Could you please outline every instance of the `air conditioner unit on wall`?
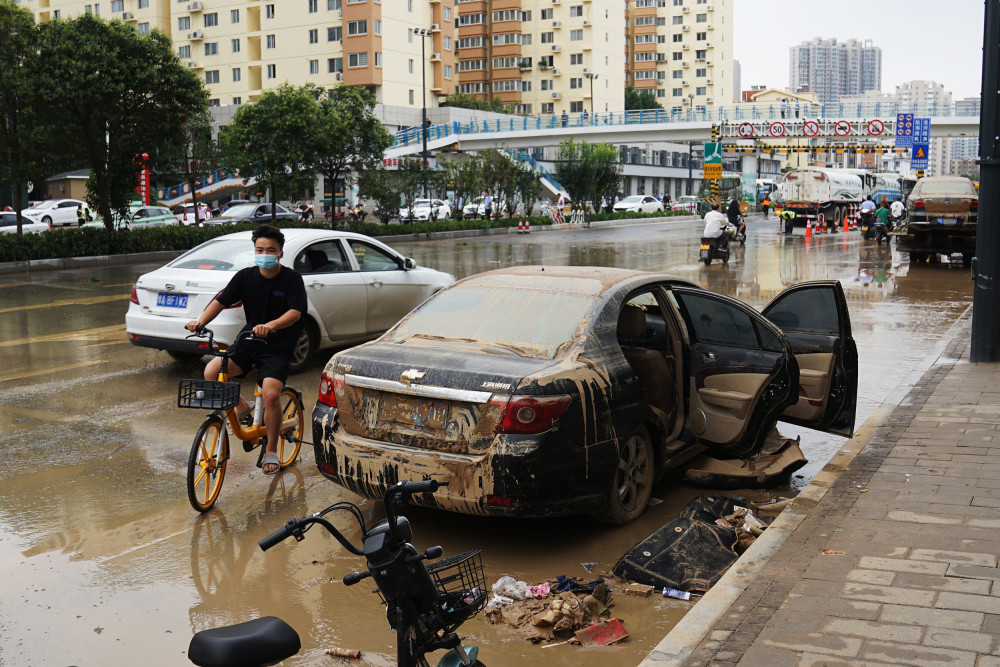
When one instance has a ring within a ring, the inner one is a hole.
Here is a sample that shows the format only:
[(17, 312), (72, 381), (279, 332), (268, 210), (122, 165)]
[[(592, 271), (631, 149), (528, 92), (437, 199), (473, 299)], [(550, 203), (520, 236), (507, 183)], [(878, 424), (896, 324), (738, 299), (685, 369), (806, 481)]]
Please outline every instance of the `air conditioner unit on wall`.
[(120, 18), (124, 21), (129, 21), (133, 19), (134, 17), (132, 12), (123, 12)]
[(552, 94), (552, 98), (555, 99), (561, 99), (562, 97), (562, 93), (558, 92), (553, 92)]
[(434, 31), (439, 31), (440, 29), (440, 24), (436, 23), (433, 23), (431, 26), (431, 30)]
[(204, 34), (202, 30), (197, 30), (187, 34), (188, 40), (198, 39), (202, 39)]
[(552, 26), (554, 28), (560, 28), (561, 26), (561, 21), (555, 20), (557, 21), (553, 21)]
[(203, 3), (197, 0), (190, 3), (187, 7), (187, 11), (199, 11), (203, 9)]
[(341, 72), (336, 72), (335, 75), (335, 80), (338, 81), (343, 81), (343, 73)]
[(556, 76), (560, 75), (561, 74), (561, 70), (559, 68), (555, 68), (552, 70), (552, 74)]

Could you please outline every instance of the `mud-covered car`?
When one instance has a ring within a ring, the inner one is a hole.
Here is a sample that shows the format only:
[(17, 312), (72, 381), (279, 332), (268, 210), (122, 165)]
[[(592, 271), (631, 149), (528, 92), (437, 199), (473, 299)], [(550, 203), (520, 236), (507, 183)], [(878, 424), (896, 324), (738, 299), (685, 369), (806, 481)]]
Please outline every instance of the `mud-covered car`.
[(911, 261), (920, 262), (928, 258), (935, 262), (938, 254), (962, 253), (967, 263), (975, 251), (978, 216), (978, 193), (974, 185), (968, 178), (959, 176), (935, 176), (918, 179), (906, 202), (906, 220), (894, 230), (898, 248), (909, 252)]
[(732, 458), (756, 455), (778, 419), (849, 437), (853, 431), (857, 392), (857, 353), (844, 294), (839, 281), (802, 283), (785, 290), (761, 313), (741, 302), (673, 276), (609, 268), (523, 266), (470, 276), (433, 296), (375, 341), (335, 354), (322, 372), (318, 401), (312, 414), (316, 465), (325, 477), (363, 496), (376, 499), (395, 481), (432, 478), (449, 481), (449, 486), (413, 499), (416, 503), (462, 513), (527, 517), (588, 513), (605, 522), (624, 524), (638, 517), (647, 506), (655, 479), (706, 449)]

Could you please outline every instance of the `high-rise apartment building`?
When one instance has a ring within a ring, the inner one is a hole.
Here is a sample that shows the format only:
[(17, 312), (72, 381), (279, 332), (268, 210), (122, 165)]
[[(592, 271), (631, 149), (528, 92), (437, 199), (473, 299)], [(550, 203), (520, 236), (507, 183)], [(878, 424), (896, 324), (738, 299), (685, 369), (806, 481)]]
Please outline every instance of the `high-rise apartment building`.
[(816, 38), (790, 48), (790, 64), (789, 89), (795, 91), (809, 91), (817, 94), (821, 103), (836, 103), (842, 96), (863, 94), (869, 91), (881, 91), (881, 49), (873, 45), (871, 40), (860, 41), (855, 39), (839, 42), (835, 39)]
[(640, 91), (647, 90), (653, 93), (664, 107), (681, 107), (686, 105), (729, 104), (733, 102), (733, 0), (627, 0), (626, 50), (628, 83)]
[[(372, 88), (379, 103), (394, 106), (422, 107), (425, 78), (428, 106), (435, 106), (436, 98), (454, 92), (457, 86), (455, 13), (454, 0), (391, 0), (384, 13), (381, 0), (104, 0), (97, 2), (76, 0), (25, 0), (21, 4), (33, 10), (40, 21), (91, 13), (106, 19), (122, 19), (144, 34), (155, 28), (170, 36), (181, 60), (204, 80), (213, 105), (239, 104), (257, 99), (263, 91), (288, 82), (297, 85), (311, 83), (329, 89), (342, 82)], [(427, 29), (427, 36), (415, 35), (413, 29)]]

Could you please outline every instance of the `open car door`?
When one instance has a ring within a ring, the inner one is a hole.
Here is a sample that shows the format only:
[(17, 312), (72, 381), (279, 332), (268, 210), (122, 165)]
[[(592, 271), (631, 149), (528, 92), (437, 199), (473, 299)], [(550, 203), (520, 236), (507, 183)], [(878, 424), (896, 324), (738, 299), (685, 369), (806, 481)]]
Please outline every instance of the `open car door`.
[(791, 345), (799, 367), (799, 400), (784, 411), (780, 420), (847, 437), (853, 436), (856, 413), (858, 372), (858, 356), (856, 344), (852, 336), (850, 318), (845, 296), (840, 281), (817, 281), (797, 284), (783, 291), (763, 311), (763, 315), (783, 331)]
[(673, 286), (670, 293), (687, 331), (685, 355), (686, 381), (686, 425), (701, 443), (718, 452), (740, 458), (759, 454), (769, 432), (784, 410), (797, 402), (798, 370), (791, 351), (759, 313), (737, 300), (703, 290)]

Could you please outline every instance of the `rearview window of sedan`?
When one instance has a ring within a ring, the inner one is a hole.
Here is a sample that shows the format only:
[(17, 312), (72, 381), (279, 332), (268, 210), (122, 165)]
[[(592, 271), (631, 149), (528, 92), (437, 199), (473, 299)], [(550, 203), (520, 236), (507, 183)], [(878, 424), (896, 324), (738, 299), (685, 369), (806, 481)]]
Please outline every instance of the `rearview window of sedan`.
[(232, 240), (234, 239), (216, 241), (200, 246), (171, 262), (168, 266), (175, 268), (225, 271), (238, 270), (254, 264), (254, 249), (251, 243), (246, 239)]
[[(575, 339), (582, 329), (581, 322), (597, 303), (594, 297), (550, 291), (468, 286), (445, 290), (414, 312), (384, 339), (399, 342), (413, 337), (477, 343), (513, 350), (522, 356), (553, 358), (566, 343)], [(531, 317), (515, 315), (519, 313), (531, 313)]]
[(712, 343), (745, 347), (759, 347), (756, 331), (749, 315), (733, 306), (717, 299), (698, 295), (677, 293), (676, 297), (682, 306), (682, 310), (687, 316), (689, 326), (693, 328), (696, 341), (700, 343)]
[(921, 195), (943, 194), (977, 196), (974, 186), (970, 182), (957, 179), (951, 180), (942, 180), (935, 181), (921, 181), (919, 190)]
[(801, 290), (803, 291), (789, 293), (767, 313), (768, 320), (785, 331), (795, 331), (817, 333), (837, 336), (840, 332), (837, 307), (832, 290)]

